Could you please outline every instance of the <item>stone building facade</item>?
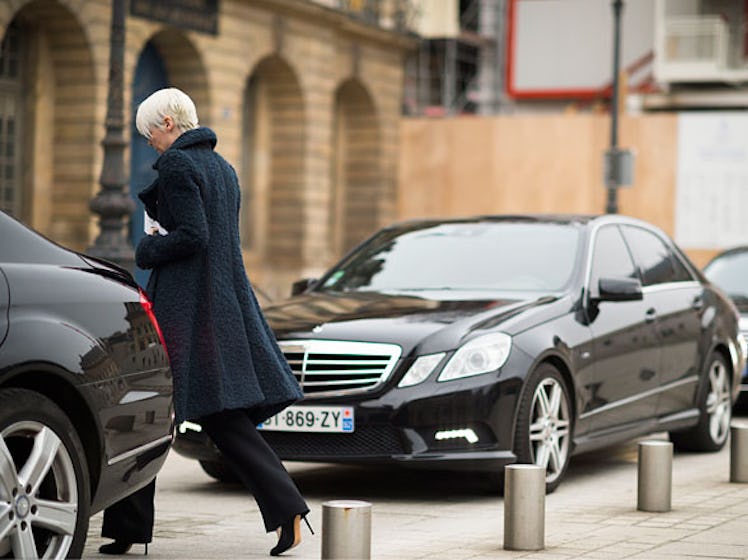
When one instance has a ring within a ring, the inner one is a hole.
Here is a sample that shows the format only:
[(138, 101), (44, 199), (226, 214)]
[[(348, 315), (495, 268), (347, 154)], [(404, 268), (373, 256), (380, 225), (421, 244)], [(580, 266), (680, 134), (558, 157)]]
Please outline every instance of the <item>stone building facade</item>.
[[(301, 276), (314, 276), (368, 234), (395, 217), (398, 137), (402, 98), (404, 59), (417, 44), (410, 34), (353, 16), (345, 10), (357, 2), (294, 0), (188, 0), (165, 2), (130, 1), (126, 19), (124, 104), (126, 122), (131, 124), (136, 104), (157, 88), (173, 85), (189, 93), (196, 102), (201, 123), (218, 132), (218, 149), (237, 169), (243, 188), (242, 226), (246, 260), (252, 282), (273, 297), (286, 293), (291, 282)], [(108, 86), (111, 0), (1, 0), (0, 5), (0, 178), (0, 207), (63, 245), (82, 251), (89, 247), (99, 230), (88, 204), (100, 188)], [(128, 124), (126, 155), (131, 193), (136, 193), (150, 181), (155, 154)], [(133, 244), (142, 234), (142, 210), (136, 208), (129, 231)], [(182, 19), (159, 18), (158, 6), (179, 6)], [(215, 30), (197, 29), (212, 17)]]

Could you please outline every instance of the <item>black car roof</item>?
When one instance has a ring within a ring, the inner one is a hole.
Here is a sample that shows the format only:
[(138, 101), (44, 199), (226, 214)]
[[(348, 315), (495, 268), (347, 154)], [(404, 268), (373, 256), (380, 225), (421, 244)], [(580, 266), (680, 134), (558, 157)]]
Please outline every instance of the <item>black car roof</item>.
[(738, 246), (735, 246), (722, 251), (715, 255), (704, 265), (703, 270), (705, 271), (712, 266), (715, 262), (738, 255), (748, 252), (748, 245), (742, 245)]
[(395, 223), (391, 227), (397, 229), (401, 227), (411, 227), (421, 224), (425, 226), (447, 223), (455, 223), (506, 222), (521, 222), (567, 224), (590, 225), (594, 223), (607, 223), (611, 222), (635, 224), (656, 229), (655, 227), (636, 218), (618, 214), (605, 214), (601, 215), (591, 214), (539, 214), (530, 213), (528, 214), (512, 214), (480, 215), (459, 217), (429, 218), (413, 219)]
[(721, 252), (714, 256), (711, 260), (713, 261), (723, 257), (729, 256), (746, 252), (748, 252), (748, 245), (742, 245), (733, 247), (732, 247)]

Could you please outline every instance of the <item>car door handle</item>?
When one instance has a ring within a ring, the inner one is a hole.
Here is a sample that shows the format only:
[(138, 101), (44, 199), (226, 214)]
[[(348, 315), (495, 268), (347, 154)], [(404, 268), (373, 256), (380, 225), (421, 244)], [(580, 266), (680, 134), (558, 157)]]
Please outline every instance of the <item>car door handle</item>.
[(699, 310), (703, 308), (704, 304), (704, 302), (701, 296), (695, 296), (693, 300), (691, 306), (694, 310)]
[(656, 312), (655, 308), (649, 308), (645, 313), (645, 320), (648, 324), (649, 323), (654, 321), (656, 317)]

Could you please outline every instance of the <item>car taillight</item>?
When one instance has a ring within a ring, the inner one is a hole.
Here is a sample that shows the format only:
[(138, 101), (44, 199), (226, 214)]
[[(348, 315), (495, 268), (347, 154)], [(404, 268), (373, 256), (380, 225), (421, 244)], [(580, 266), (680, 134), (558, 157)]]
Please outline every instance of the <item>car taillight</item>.
[(168, 357), (168, 349), (165, 342), (164, 337), (153, 310), (152, 304), (145, 293), (141, 290), (139, 290), (140, 298), (140, 303), (142, 307), (145, 311), (149, 319), (156, 331), (160, 340), (162, 346), (167, 353)]

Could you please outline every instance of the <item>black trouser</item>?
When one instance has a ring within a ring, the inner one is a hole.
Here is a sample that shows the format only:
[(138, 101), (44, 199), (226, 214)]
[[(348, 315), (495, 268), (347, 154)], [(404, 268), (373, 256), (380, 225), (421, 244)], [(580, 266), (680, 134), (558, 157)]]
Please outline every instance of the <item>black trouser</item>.
[(151, 543), (154, 520), (154, 506), (155, 480), (136, 492), (108, 507), (104, 512), (101, 534), (102, 536), (120, 541), (132, 543)]
[[(305, 515), (310, 511), (295, 484), (276, 454), (259, 433), (245, 410), (226, 410), (197, 420), (208, 434), (247, 489), (253, 494), (261, 512), (266, 530), (271, 532), (298, 514)], [(122, 541), (138, 543), (151, 542), (154, 519), (153, 499), (156, 481), (111, 506), (105, 510), (102, 528), (102, 536)]]
[(271, 532), (298, 514), (305, 515), (310, 511), (292, 479), (275, 453), (258, 432), (246, 410), (225, 410), (218, 413), (201, 418), (198, 421), (208, 435), (213, 441), (247, 489), (253, 494), (261, 512), (266, 530)]

